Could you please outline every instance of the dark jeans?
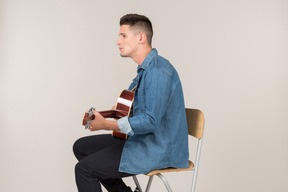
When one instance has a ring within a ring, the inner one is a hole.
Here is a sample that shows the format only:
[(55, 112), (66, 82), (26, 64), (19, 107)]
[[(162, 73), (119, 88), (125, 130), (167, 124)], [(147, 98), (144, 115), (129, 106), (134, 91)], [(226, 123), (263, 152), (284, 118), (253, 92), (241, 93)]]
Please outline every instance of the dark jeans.
[(100, 183), (110, 192), (132, 192), (131, 188), (126, 185), (121, 178), (125, 177), (132, 176), (131, 174), (120, 172), (118, 170), (120, 163), (121, 156), (123, 147), (125, 143), (125, 140), (114, 138), (112, 135), (108, 134), (106, 135), (97, 135), (85, 137), (79, 139), (74, 143), (73, 150), (74, 154), (79, 161), (75, 167), (75, 174), (77, 187), (79, 192), (102, 192)]

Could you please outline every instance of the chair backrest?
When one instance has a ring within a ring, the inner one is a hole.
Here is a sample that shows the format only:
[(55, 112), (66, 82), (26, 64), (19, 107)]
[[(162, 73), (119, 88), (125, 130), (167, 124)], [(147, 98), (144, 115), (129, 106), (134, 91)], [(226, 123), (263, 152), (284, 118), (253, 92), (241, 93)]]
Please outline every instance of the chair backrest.
[(196, 138), (201, 139), (203, 135), (204, 125), (204, 116), (203, 112), (197, 109), (194, 109), (186, 108), (186, 115), (188, 127), (188, 131), (189, 135), (196, 137)]
[(197, 109), (190, 109), (186, 108), (186, 115), (188, 127), (188, 134), (198, 139), (198, 141), (195, 159), (194, 166), (194, 174), (192, 182), (191, 191), (191, 192), (195, 192), (196, 180), (199, 166), (200, 154), (202, 146), (203, 135), (204, 127), (204, 116), (203, 112)]

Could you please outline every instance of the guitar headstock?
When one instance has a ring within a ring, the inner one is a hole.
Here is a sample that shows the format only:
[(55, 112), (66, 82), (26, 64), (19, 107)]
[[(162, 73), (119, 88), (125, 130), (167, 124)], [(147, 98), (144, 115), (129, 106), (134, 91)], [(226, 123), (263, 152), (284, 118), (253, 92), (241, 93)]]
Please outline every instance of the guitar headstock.
[(90, 120), (88, 120), (85, 126), (85, 129), (89, 129), (91, 124), (91, 121), (92, 120), (96, 117), (94, 116), (93, 111), (96, 109), (93, 107), (91, 107), (88, 112), (88, 116), (91, 120)]

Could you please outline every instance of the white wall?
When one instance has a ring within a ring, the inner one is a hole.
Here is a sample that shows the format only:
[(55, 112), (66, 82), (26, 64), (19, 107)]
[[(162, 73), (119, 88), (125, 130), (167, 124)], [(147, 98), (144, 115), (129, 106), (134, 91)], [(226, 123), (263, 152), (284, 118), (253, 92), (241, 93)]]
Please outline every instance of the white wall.
[[(158, 50), (159, 54), (169, 59), (177, 69), (182, 79), (187, 107), (200, 108), (206, 115), (205, 135), (197, 186), (197, 191), (205, 192), (216, 191), (228, 192), (257, 191), (287, 191), (288, 165), (288, 117), (288, 75), (288, 2), (284, 0), (244, 0), (240, 1), (222, 0), (137, 1), (129, 0), (115, 1), (77, 0), (1, 0), (0, 5), (0, 175), (0, 191), (12, 192), (16, 191), (47, 192), (77, 191), (74, 181), (74, 167), (76, 160), (72, 153), (72, 145), (77, 138), (99, 132), (88, 133), (81, 125), (81, 118), (84, 111), (94, 105), (99, 111), (113, 106), (120, 91), (127, 87), (136, 73), (136, 65), (129, 59), (120, 58), (116, 43), (119, 28), (118, 23), (121, 16), (129, 12), (147, 15), (153, 22), (155, 34), (153, 44)], [(175, 191), (187, 191), (190, 187), (187, 183), (191, 176), (190, 172), (181, 174), (168, 174), (167, 178)], [(159, 180), (155, 178), (155, 185), (150, 191), (165, 191)], [(127, 183), (134, 187), (132, 179), (126, 179)], [(141, 182), (145, 182), (147, 178), (141, 175)]]

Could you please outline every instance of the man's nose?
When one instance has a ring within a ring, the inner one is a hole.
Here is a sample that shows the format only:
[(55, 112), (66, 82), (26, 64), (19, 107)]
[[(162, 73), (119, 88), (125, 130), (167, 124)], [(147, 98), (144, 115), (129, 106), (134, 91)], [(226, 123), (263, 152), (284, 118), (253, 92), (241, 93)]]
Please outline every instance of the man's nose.
[(116, 45), (120, 45), (120, 39), (118, 39), (116, 43)]

